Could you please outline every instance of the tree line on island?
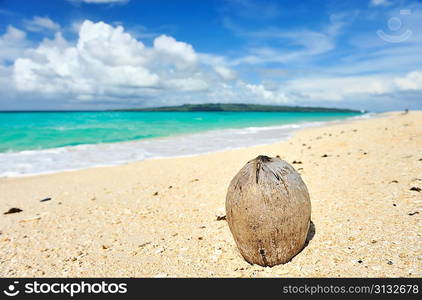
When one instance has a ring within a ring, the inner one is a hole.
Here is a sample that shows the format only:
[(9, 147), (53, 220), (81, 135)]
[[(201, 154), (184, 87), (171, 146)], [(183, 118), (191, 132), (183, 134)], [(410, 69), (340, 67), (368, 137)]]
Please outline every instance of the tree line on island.
[(112, 110), (115, 111), (128, 111), (151, 112), (186, 112), (199, 111), (222, 112), (361, 112), (357, 110), (336, 108), (316, 107), (294, 106), (263, 105), (255, 104), (229, 103), (208, 103), (206, 104), (185, 104), (178, 106), (148, 107), (150, 108), (135, 108)]

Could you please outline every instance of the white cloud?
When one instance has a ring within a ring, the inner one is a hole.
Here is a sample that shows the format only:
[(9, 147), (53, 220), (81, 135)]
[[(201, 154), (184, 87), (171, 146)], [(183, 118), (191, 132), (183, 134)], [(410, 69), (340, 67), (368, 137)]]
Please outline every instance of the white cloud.
[(206, 53), (199, 53), (198, 56), (202, 64), (203, 63), (209, 65), (215, 66), (217, 65), (224, 66), (228, 64), (228, 62), (225, 56), (218, 55)]
[(338, 21), (341, 17), (333, 18), (331, 25), (327, 28), (326, 32), (322, 32), (307, 30), (294, 30), (288, 31), (277, 28), (268, 28), (264, 30), (254, 31), (247, 31), (234, 25), (229, 21), (225, 21), (225, 26), (240, 36), (255, 40), (268, 41), (272, 43), (277, 43), (283, 45), (283, 49), (276, 47), (251, 47), (248, 54), (232, 60), (229, 65), (250, 64), (275, 63), (284, 63), (288, 62), (299, 61), (329, 52), (335, 48), (334, 35), (338, 33), (343, 25)]
[(0, 64), (4, 61), (12, 61), (23, 54), (25, 50), (29, 43), (26, 39), (26, 33), (12, 26), (8, 26), (5, 33), (0, 36)]
[(240, 81), (238, 84), (244, 87), (248, 90), (262, 99), (264, 103), (276, 103), (274, 104), (286, 103), (290, 102), (289, 98), (282, 92), (278, 90), (270, 90), (266, 88), (263, 84), (257, 84), (259, 85), (245, 83)]
[(198, 58), (192, 46), (183, 42), (178, 42), (173, 38), (165, 35), (161, 35), (154, 40), (154, 48), (158, 53), (164, 54), (162, 58), (167, 58), (166, 63), (173, 63), (180, 69), (195, 67), (198, 61)]
[(35, 16), (30, 20), (24, 20), (24, 23), (25, 27), (28, 31), (39, 32), (46, 30), (53, 31), (59, 31), (61, 26), (57, 23), (56, 23), (49, 18), (47, 17), (43, 17)]
[(349, 77), (314, 78), (309, 78), (294, 80), (287, 82), (286, 88), (292, 91), (296, 91), (300, 93), (304, 96), (313, 99), (338, 101), (344, 99), (346, 96), (355, 94), (365, 94), (378, 95), (387, 93), (392, 91), (391, 82), (392, 82), (391, 78), (378, 76), (357, 76), (355, 77), (351, 76)]
[(122, 26), (113, 27), (103, 22), (94, 23), (90, 21), (86, 21), (80, 26), (79, 39), (76, 46), (78, 53), (87, 60), (94, 63), (97, 61), (105, 65), (115, 66), (122, 65), (144, 65), (149, 59), (149, 53), (143, 43), (135, 39), (129, 34), (124, 32), (124, 30)]
[[(13, 71), (13, 78), (16, 89), (22, 92), (35, 92), (44, 94), (71, 95), (80, 100), (89, 100), (97, 98), (106, 99), (110, 98), (117, 99), (124, 97), (164, 97), (168, 94), (196, 92), (205, 91), (217, 82), (218, 75), (200, 66), (199, 57), (191, 45), (176, 40), (171, 36), (162, 35), (154, 39), (152, 48), (145, 46), (142, 42), (135, 39), (120, 26), (114, 27), (103, 22), (94, 23), (90, 21), (84, 21), (79, 29), (79, 37), (75, 45), (65, 40), (60, 33), (56, 34), (53, 40), (45, 39), (37, 48), (28, 50), (26, 55), (15, 60)], [(226, 69), (226, 76), (232, 75), (230, 69)]]
[(167, 80), (164, 84), (166, 87), (177, 90), (182, 91), (201, 91), (206, 90), (209, 86), (207, 82), (203, 79), (202, 78), (198, 78), (190, 77), (191, 78), (171, 79)]
[(397, 78), (395, 79), (395, 83), (399, 89), (404, 90), (422, 90), (422, 71), (413, 71), (415, 72), (411, 72), (404, 77), (402, 78)]
[(237, 73), (233, 70), (223, 66), (215, 66), (214, 68), (215, 72), (221, 76), (224, 80), (229, 80), (227, 81), (234, 80), (237, 78)]
[(134, 93), (133, 89), (144, 87), (157, 87), (159, 83), (159, 76), (151, 71), (145, 66), (149, 59), (149, 52), (142, 43), (137, 41), (123, 31), (123, 27), (114, 28), (102, 22), (96, 23), (85, 21), (81, 27), (77, 44), (72, 46), (58, 33), (53, 40), (45, 40), (27, 57), (16, 59), (14, 66), (14, 81), (17, 89), (21, 91), (33, 91), (45, 93), (65, 93), (74, 94), (83, 98), (89, 95), (106, 95), (120, 92), (124, 95)]
[[(253, 42), (253, 46), (249, 46), (245, 55), (233, 59), (228, 64), (234, 66), (245, 64), (249, 64), (253, 65), (269, 63), (279, 63), (283, 64), (297, 62), (302, 63), (315, 59), (336, 49), (336, 39), (344, 30), (344, 28), (352, 24), (357, 15), (359, 14), (357, 10), (333, 13), (329, 14), (329, 22), (316, 28), (309, 29), (303, 28), (282, 28), (273, 26), (254, 30), (247, 29), (234, 23), (230, 18), (226, 17), (222, 20), (223, 26), (238, 36)], [(270, 46), (261, 46), (263, 45), (272, 45)]]
[(358, 76), (332, 77), (324, 77), (318, 78), (314, 77), (291, 80), (284, 83), (283, 87), (287, 94), (294, 98), (296, 94), (301, 98), (305, 98), (309, 100), (318, 101), (332, 101), (336, 102), (344, 100), (351, 97), (374, 96), (387, 95), (397, 93), (404, 91), (417, 90), (422, 90), (422, 71), (413, 71), (401, 77), (384, 75)]
[(371, 6), (388, 6), (392, 4), (393, 3), (387, 0), (371, 0), (370, 3)]

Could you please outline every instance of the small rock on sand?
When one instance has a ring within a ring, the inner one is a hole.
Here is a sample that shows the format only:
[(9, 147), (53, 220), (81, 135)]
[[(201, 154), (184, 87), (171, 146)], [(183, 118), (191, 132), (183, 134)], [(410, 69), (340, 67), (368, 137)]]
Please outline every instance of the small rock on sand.
[(216, 218), (217, 221), (226, 220), (226, 215), (217, 215)]
[(216, 219), (217, 221), (226, 220), (226, 217), (225, 208), (219, 208), (215, 215), (216, 217)]
[(4, 212), (5, 215), (10, 214), (22, 212), (23, 210), (19, 208), (17, 208), (13, 207), (15, 208), (11, 208), (6, 212)]

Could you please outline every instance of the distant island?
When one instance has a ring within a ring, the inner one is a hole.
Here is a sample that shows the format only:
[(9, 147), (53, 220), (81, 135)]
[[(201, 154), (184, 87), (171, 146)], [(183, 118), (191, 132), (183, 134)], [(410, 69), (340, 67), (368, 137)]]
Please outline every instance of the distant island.
[(222, 112), (356, 112), (361, 112), (357, 110), (333, 108), (317, 107), (293, 106), (262, 105), (254, 104), (228, 103), (209, 103), (205, 104), (185, 104), (178, 106), (168, 106), (162, 107), (142, 108), (124, 109), (112, 110), (115, 111), (159, 112), (186, 112), (199, 111)]

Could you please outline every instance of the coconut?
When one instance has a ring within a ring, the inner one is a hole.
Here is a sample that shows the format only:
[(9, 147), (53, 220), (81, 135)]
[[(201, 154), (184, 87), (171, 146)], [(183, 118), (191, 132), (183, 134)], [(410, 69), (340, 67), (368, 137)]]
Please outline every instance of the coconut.
[(245, 260), (252, 264), (257, 264), (263, 266), (272, 266), (288, 262), (293, 257), (303, 249), (310, 225), (311, 211), (310, 197), (306, 186), (297, 171), (285, 161), (277, 157), (273, 158), (261, 155), (247, 163), (232, 180), (229, 186), (226, 199), (226, 213), (228, 224), (238, 248)]

